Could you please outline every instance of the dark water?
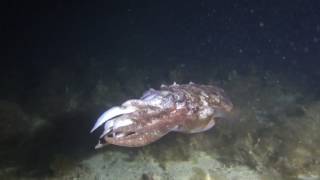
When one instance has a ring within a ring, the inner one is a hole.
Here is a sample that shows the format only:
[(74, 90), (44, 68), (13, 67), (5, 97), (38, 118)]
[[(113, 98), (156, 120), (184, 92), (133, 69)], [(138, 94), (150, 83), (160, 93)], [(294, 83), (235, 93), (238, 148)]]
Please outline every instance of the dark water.
[[(320, 54), (320, 2), (296, 0), (274, 1), (174, 1), (133, 1), (67, 2), (59, 0), (50, 2), (26, 2), (12, 1), (1, 4), (1, 41), (2, 47), (0, 71), (0, 179), (45, 179), (94, 179), (232, 179), (231, 175), (216, 172), (214, 168), (204, 169), (205, 160), (192, 160), (199, 153), (204, 153), (221, 167), (247, 167), (245, 175), (233, 175), (237, 179), (320, 179), (320, 132), (320, 88), (319, 84), (320, 76), (319, 66)], [(157, 89), (161, 84), (186, 83), (191, 81), (201, 84), (213, 84), (224, 88), (235, 105), (236, 120), (220, 123), (209, 132), (193, 135), (170, 134), (159, 141), (146, 147), (132, 149), (111, 146), (99, 151), (93, 149), (99, 134), (88, 134), (96, 119), (103, 111), (128, 99), (140, 97), (144, 91), (152, 87)], [(185, 165), (193, 167), (191, 176), (183, 176), (172, 169), (190, 161), (199, 163)], [(121, 173), (121, 168), (132, 167), (135, 172)], [(158, 170), (148, 163), (151, 159), (157, 164)], [(106, 159), (102, 162), (93, 158), (101, 156)], [(141, 158), (147, 162), (141, 165)]]

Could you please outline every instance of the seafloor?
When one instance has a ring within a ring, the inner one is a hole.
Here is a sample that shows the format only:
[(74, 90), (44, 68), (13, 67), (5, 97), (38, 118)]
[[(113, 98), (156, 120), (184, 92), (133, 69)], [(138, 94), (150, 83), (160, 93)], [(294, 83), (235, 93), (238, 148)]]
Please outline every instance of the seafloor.
[[(207, 180), (290, 179), (313, 180), (320, 179), (320, 112), (319, 89), (314, 88), (314, 82), (307, 76), (289, 69), (285, 71), (273, 70), (249, 64), (242, 68), (231, 65), (217, 65), (213, 62), (202, 65), (196, 62), (188, 64), (163, 64), (161, 67), (120, 63), (111, 71), (103, 61), (93, 60), (87, 63), (74, 63), (53, 67), (32, 88), (24, 89), (11, 82), (1, 91), (13, 93), (8, 98), (0, 100), (0, 159), (0, 179), (59, 179), (86, 180), (90, 179), (131, 180)], [(99, 115), (108, 108), (130, 98), (137, 98), (150, 87), (157, 88), (163, 83), (172, 83), (173, 81), (180, 83), (196, 82), (196, 83), (217, 85), (225, 89), (235, 106), (234, 112), (227, 120), (219, 121), (214, 128), (204, 133), (190, 135), (173, 133), (150, 145), (140, 148), (128, 148), (108, 146), (100, 150), (93, 150), (99, 134), (89, 134), (89, 130)]]

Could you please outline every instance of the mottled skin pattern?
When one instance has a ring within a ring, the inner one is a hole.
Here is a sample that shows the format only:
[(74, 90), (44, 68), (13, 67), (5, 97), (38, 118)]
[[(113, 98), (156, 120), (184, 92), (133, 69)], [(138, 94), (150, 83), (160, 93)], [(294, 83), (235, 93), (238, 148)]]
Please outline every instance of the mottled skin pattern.
[(98, 120), (95, 126), (92, 130), (93, 131), (99, 126), (105, 123), (105, 130), (100, 138), (96, 149), (108, 144), (131, 147), (137, 147), (146, 145), (159, 139), (171, 131), (187, 133), (195, 133), (205, 131), (213, 127), (217, 119), (225, 117), (225, 114), (231, 111), (233, 107), (232, 103), (221, 88), (209, 85), (200, 85), (192, 83), (182, 85), (174, 84), (167, 86), (163, 84), (159, 90), (151, 89), (145, 92), (143, 96), (139, 99), (128, 100), (117, 108), (121, 110), (110, 110), (104, 113)]

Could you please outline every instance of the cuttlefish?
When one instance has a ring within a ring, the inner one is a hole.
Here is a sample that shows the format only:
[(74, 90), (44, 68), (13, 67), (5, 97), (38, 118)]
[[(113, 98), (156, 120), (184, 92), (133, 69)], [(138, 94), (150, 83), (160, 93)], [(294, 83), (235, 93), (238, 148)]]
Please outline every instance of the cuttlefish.
[(116, 106), (111, 108), (105, 112), (99, 117), (91, 131), (95, 131), (100, 126), (104, 125), (104, 130), (99, 139), (98, 143), (95, 148), (99, 148), (105, 145), (110, 144), (129, 147), (138, 147), (146, 145), (156, 141), (170, 132), (197, 133), (208, 130), (214, 126), (217, 119), (222, 119), (226, 117), (226, 113), (230, 112), (233, 108), (233, 104), (222, 89), (218, 87), (210, 85), (201, 85), (193, 83), (185, 84), (180, 84), (175, 83), (171, 85), (161, 85), (160, 90), (150, 89), (144, 93), (140, 99), (133, 99), (125, 101), (121, 106)]

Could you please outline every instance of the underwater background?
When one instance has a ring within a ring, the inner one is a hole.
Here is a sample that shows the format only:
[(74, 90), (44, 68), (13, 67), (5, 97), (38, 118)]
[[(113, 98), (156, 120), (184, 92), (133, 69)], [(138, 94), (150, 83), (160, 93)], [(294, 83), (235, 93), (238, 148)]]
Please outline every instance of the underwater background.
[[(212, 0), (160, 1), (141, 0), (105, 1), (8, 1), (1, 3), (1, 41), (2, 49), (0, 65), (0, 179), (62, 179), (85, 180), (90, 179), (103, 180), (210, 180), (285, 179), (316, 180), (320, 178), (320, 0), (286, 0), (281, 1), (267, 0), (244, 0), (216, 1)], [(224, 89), (234, 104), (235, 117), (219, 122), (209, 131), (195, 134), (170, 133), (155, 143), (139, 148), (129, 148), (110, 145), (98, 150), (94, 149), (99, 133), (90, 134), (90, 129), (102, 112), (129, 99), (138, 98), (149, 88), (158, 89), (161, 84), (186, 83), (191, 81), (200, 84), (216, 85)]]

